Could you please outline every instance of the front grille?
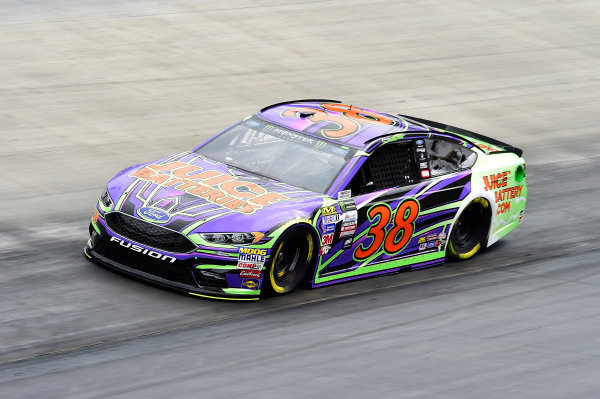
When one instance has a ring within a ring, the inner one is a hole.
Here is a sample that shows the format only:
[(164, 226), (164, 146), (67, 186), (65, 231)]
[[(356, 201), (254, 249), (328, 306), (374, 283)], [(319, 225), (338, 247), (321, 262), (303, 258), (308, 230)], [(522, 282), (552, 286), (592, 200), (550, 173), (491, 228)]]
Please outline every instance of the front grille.
[(177, 253), (186, 253), (194, 250), (196, 246), (187, 238), (183, 235), (177, 232), (168, 229), (136, 218), (119, 212), (106, 213), (105, 219), (107, 224), (112, 231), (130, 240), (150, 247), (168, 252)]

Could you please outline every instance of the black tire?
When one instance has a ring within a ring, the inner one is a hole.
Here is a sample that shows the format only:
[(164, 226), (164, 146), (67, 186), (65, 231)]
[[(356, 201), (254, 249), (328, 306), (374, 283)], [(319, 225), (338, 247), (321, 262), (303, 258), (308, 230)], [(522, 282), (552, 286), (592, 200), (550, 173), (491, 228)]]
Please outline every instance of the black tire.
[(458, 260), (465, 260), (474, 256), (486, 243), (491, 220), (491, 213), (490, 206), (487, 200), (483, 198), (475, 198), (462, 212), (456, 222), (448, 239), (447, 252), (448, 258)]
[(306, 280), (306, 274), (312, 267), (314, 258), (316, 260), (316, 252), (313, 235), (305, 228), (295, 228), (290, 231), (285, 233), (282, 237), (276, 244), (272, 252), (264, 278), (262, 288), (267, 294), (274, 295), (284, 295), (293, 291)]

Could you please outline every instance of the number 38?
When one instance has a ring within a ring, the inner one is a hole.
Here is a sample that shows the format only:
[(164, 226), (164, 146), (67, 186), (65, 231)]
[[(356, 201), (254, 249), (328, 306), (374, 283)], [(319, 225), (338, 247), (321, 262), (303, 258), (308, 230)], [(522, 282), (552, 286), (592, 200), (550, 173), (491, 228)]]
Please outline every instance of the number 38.
[[(398, 205), (394, 213), (392, 213), (391, 208), (386, 204), (377, 204), (371, 207), (366, 215), (371, 222), (377, 221), (370, 228), (366, 236), (372, 239), (370, 244), (361, 243), (354, 252), (354, 256), (356, 260), (364, 260), (372, 255), (383, 246), (386, 253), (390, 254), (394, 254), (401, 251), (409, 242), (414, 232), (415, 228), (414, 224), (419, 212), (419, 205), (417, 201), (413, 199), (407, 199)], [(391, 221), (393, 215), (393, 225), (389, 231), (385, 229)]]

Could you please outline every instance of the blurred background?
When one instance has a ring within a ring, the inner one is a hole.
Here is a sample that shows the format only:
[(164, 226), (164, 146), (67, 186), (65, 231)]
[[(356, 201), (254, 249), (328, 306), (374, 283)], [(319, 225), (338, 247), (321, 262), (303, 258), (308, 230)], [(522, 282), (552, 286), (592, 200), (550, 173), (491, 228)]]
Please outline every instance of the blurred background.
[[(479, 1), (245, 0), (160, 2), (147, 0), (0, 1), (0, 310), (0, 388), (15, 398), (44, 390), (49, 397), (145, 397), (179, 391), (184, 396), (206, 387), (207, 397), (243, 396), (253, 392), (263, 395), (368, 397), (368, 391), (383, 397), (509, 397), (583, 397), (600, 388), (591, 371), (599, 368), (600, 297), (598, 271), (598, 162), (600, 158), (600, 8), (597, 1)], [(270, 103), (303, 98), (329, 98), (378, 111), (419, 116), (476, 131), (524, 149), (530, 193), (524, 226), (471, 262), (323, 289), (243, 306), (188, 298), (121, 277), (89, 263), (81, 255), (93, 206), (108, 179), (122, 168), (193, 148), (203, 140)], [(144, 376), (129, 374), (146, 362), (159, 341), (166, 351), (152, 358), (153, 368)], [(140, 387), (131, 383), (159, 375), (165, 384)], [(120, 375), (112, 388), (88, 376), (114, 377)], [(194, 340), (205, 350), (193, 355), (182, 348)], [(89, 377), (94, 389), (64, 383)], [(235, 375), (240, 384), (228, 384), (220, 371)], [(409, 380), (398, 377), (411, 369), (419, 372)], [(75, 369), (82, 364), (93, 365), (87, 373)], [(245, 368), (255, 360), (260, 367), (252, 372)], [(315, 346), (322, 348), (313, 354), (303, 350)], [(20, 382), (27, 375), (29, 389)], [(270, 370), (282, 379), (269, 378)], [(492, 390), (490, 381), (502, 383)], [(343, 352), (351, 345), (357, 352)]]

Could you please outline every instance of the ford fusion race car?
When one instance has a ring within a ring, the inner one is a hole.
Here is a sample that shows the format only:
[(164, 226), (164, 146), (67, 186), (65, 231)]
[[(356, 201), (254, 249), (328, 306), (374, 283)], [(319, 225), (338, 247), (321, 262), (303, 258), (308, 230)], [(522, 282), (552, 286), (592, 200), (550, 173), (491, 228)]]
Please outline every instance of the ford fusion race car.
[(259, 293), (286, 294), (304, 283), (320, 287), (362, 278), (439, 265), (447, 259), (469, 259), (481, 248), (492, 245), (522, 222), (527, 192), (524, 162), (521, 149), (466, 130), (410, 116), (380, 113), (331, 100), (301, 100), (270, 105), (189, 151), (125, 169), (111, 179), (94, 209), (85, 255), (97, 263), (146, 280), (197, 296), (245, 300), (258, 299)]

